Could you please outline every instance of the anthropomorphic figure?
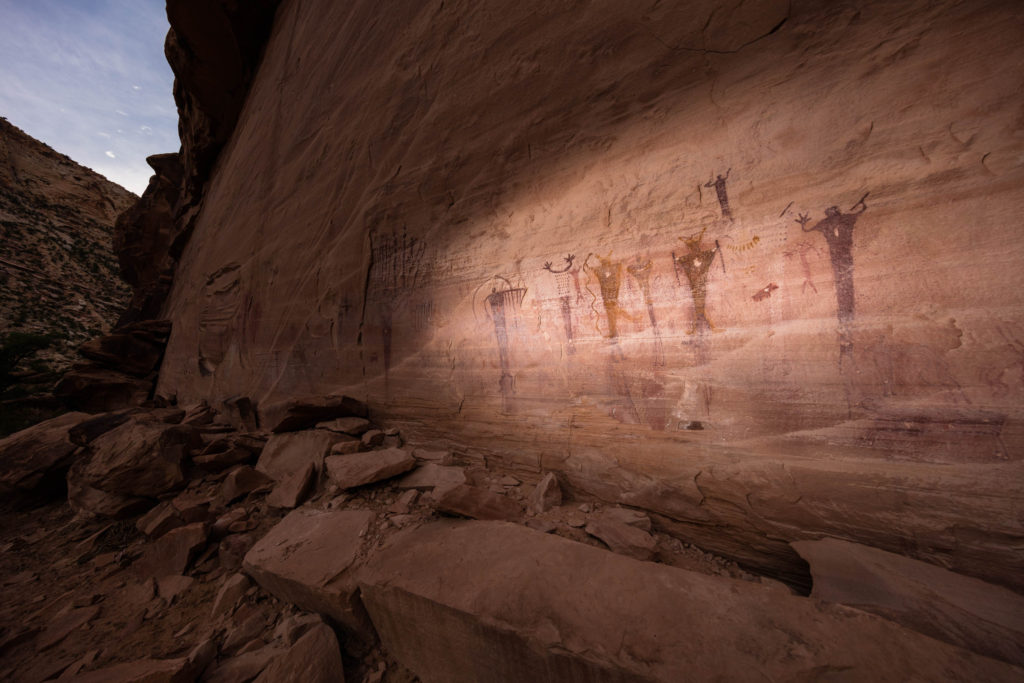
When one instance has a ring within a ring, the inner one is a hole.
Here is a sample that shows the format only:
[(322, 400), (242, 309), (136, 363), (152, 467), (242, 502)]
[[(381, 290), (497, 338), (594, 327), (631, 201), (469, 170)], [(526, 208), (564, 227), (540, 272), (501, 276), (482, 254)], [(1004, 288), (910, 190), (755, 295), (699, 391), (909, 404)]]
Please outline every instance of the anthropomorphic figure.
[(825, 218), (809, 228), (810, 217), (801, 213), (796, 221), (801, 225), (803, 232), (820, 232), (826, 240), (833, 271), (837, 302), (837, 313), (840, 329), (840, 346), (841, 358), (849, 355), (852, 351), (852, 340), (849, 327), (854, 317), (855, 306), (853, 276), (853, 256), (852, 252), (854, 228), (858, 218), (867, 208), (865, 203), (866, 193), (847, 213), (843, 213), (836, 205), (825, 209)]
[(687, 249), (686, 253), (678, 256), (673, 252), (672, 256), (677, 275), (680, 268), (684, 271), (689, 283), (694, 307), (694, 324), (688, 334), (692, 334), (702, 327), (715, 331), (714, 327), (708, 318), (706, 312), (707, 283), (710, 269), (721, 249), (716, 240), (714, 248), (705, 248), (702, 243), (703, 231), (698, 235), (683, 240)]
[(589, 256), (584, 263), (584, 268), (595, 275), (599, 285), (603, 304), (605, 309), (608, 328), (607, 337), (614, 340), (618, 337), (617, 321), (620, 316), (629, 319), (633, 319), (619, 307), (618, 300), (621, 284), (622, 266), (621, 262), (613, 261), (609, 258), (596, 257), (597, 262), (596, 266), (588, 264)]
[(572, 301), (573, 295), (571, 285), (575, 284), (575, 292), (577, 299), (580, 295), (578, 277), (578, 271), (572, 271), (575, 255), (569, 254), (564, 258), (565, 264), (562, 269), (554, 269), (551, 262), (546, 262), (543, 267), (552, 273), (555, 277), (568, 347), (569, 354), (575, 353), (573, 326), (572, 328)]
[(733, 220), (726, 189), (726, 182), (731, 172), (731, 167), (724, 176), (718, 175), (716, 179), (712, 179), (703, 186), (715, 189), (723, 217), (731, 221)]

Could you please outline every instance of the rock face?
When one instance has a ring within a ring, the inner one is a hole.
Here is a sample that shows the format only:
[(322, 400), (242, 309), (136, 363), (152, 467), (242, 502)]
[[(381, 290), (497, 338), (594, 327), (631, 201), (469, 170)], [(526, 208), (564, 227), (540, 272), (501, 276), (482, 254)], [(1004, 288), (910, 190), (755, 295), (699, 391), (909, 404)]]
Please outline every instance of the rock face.
[[(832, 671), (852, 680), (1013, 680), (1021, 670), (912, 633), (874, 615), (817, 603), (756, 584), (727, 580), (622, 557), (567, 540), (505, 523), (441, 522), (398, 536), (360, 572), (363, 601), (386, 648), (426, 682), (581, 680), (611, 681), (754, 680), (812, 680)], [(722, 657), (722, 642), (737, 644), (727, 657)]]
[[(261, 407), (299, 396), (348, 393), (402, 424), (402, 436), (440, 442), (455, 433), (458, 453), (533, 477), (552, 469), (571, 492), (653, 511), (661, 529), (807, 588), (807, 567), (787, 542), (829, 535), (906, 554), (1022, 590), (1024, 443), (1024, 256), (1017, 217), (1024, 213), (1020, 88), (1015, 70), (1024, 58), (1020, 12), (1009, 0), (830, 4), (776, 1), (721, 7), (553, 2), (409, 4), (381, 17), (377, 2), (283, 3), (243, 110), (204, 192), (202, 210), (175, 220), (189, 235), (162, 315), (174, 322), (157, 392), (186, 401), (248, 395)], [(186, 147), (216, 128), (182, 106)], [(213, 26), (223, 24), (220, 4), (208, 14)]]

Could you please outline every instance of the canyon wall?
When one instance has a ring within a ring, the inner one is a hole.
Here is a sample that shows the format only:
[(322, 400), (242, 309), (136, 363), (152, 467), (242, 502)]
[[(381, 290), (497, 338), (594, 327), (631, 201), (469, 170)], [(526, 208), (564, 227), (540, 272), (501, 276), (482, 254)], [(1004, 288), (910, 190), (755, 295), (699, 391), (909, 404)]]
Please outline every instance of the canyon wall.
[[(1020, 589), (1024, 587), (1024, 245), (1024, 96), (1024, 19), (1015, 2), (615, 2), (396, 2), (284, 0), (234, 130), (201, 187), (163, 314), (174, 324), (156, 391), (182, 404), (245, 395), (263, 405), (298, 395), (345, 393), (367, 400), (373, 414), (417, 440), (449, 443), (464, 455), (528, 476), (552, 469), (578, 493), (649, 509), (666, 531), (800, 585), (807, 570), (787, 542), (830, 535), (901, 552)], [(195, 138), (183, 108), (183, 142)]]

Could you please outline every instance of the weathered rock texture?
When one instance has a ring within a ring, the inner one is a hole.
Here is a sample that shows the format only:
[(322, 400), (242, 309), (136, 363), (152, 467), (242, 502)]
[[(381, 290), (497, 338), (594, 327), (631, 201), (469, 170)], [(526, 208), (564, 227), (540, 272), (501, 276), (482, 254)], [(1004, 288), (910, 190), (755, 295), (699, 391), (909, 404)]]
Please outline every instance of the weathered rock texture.
[[(157, 391), (189, 401), (245, 394), (261, 405), (299, 396), (348, 393), (419, 438), (454, 435), (458, 451), (531, 477), (552, 469), (575, 491), (656, 512), (659, 527), (798, 584), (809, 581), (806, 566), (786, 542), (826, 534), (896, 551), (1022, 590), (1024, 398), (1024, 255), (1018, 217), (1024, 212), (1020, 76), (1022, 16), (1015, 2), (765, 2), (736, 5), (539, 2), (406, 3), (381, 13), (377, 2), (282, 2), (258, 73), (194, 219), (165, 309), (174, 326)], [(182, 108), (186, 144), (207, 124), (187, 106)]]

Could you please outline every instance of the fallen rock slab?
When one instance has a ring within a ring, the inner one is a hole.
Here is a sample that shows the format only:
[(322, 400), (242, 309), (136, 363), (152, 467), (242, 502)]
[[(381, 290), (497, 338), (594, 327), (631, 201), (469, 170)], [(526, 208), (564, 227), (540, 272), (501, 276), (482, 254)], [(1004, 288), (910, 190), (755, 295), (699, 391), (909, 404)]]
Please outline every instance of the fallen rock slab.
[(195, 523), (171, 530), (146, 547), (145, 553), (132, 565), (132, 570), (141, 578), (183, 574), (200, 549), (207, 543), (207, 530), (204, 523)]
[(292, 683), (299, 681), (306, 683), (345, 683), (339, 645), (333, 631), (325, 623), (313, 626), (288, 649), (287, 653), (273, 660), (256, 679), (256, 683)]
[(437, 501), (436, 507), (438, 511), (445, 513), (483, 520), (518, 520), (523, 514), (523, 509), (520, 503), (505, 496), (477, 487), (466, 485), (460, 485), (444, 491)]
[(599, 518), (587, 523), (585, 528), (586, 532), (602, 541), (614, 552), (631, 557), (638, 560), (649, 560), (653, 557), (656, 546), (656, 541), (653, 536), (638, 528), (607, 518)]
[(347, 438), (343, 435), (324, 430), (309, 430), (274, 435), (269, 439), (260, 456), (255, 468), (280, 482), (293, 472), (302, 469), (307, 463), (312, 463), (318, 473), (323, 470), (324, 459), (335, 443)]
[(71, 470), (87, 485), (108, 492), (126, 496), (157, 496), (184, 484), (183, 463), (190, 450), (202, 445), (198, 433), (190, 426), (150, 422), (134, 417), (126, 423), (96, 438), (89, 447), (90, 454), (83, 467)]
[(80, 460), (74, 464), (69, 471), (67, 479), (68, 502), (71, 508), (77, 513), (117, 519), (122, 519), (147, 510), (154, 503), (150, 499), (134, 496), (127, 496), (101, 490), (85, 484), (75, 473), (81, 464)]
[(70, 465), (74, 454), (78, 446), (69, 439), (69, 432), (84, 421), (89, 419), (90, 415), (80, 412), (72, 412), (39, 423), (0, 440), (0, 489), (15, 489), (27, 492), (37, 489), (44, 480), (52, 479), (59, 482)]
[(316, 483), (317, 473), (313, 463), (307, 463), (304, 467), (290, 474), (274, 488), (266, 498), (266, 503), (272, 507), (288, 509), (292, 509), (303, 503)]
[(371, 511), (326, 511), (301, 508), (291, 512), (248, 551), (243, 562), (243, 570), (265, 590), (282, 600), (306, 610), (323, 614), (355, 633), (364, 633), (369, 625), (358, 599), (355, 581), (348, 570), (353, 566), (365, 535), (374, 516)]
[(344, 417), (367, 417), (368, 411), (366, 404), (356, 399), (346, 396), (331, 396), (302, 397), (260, 407), (260, 423), (271, 428), (272, 433), (292, 432), (312, 428), (318, 423)]
[(406, 472), (416, 466), (416, 461), (410, 453), (400, 449), (387, 449), (378, 451), (326, 457), (325, 464), (328, 476), (340, 489), (349, 489), (387, 479)]
[(332, 420), (318, 423), (315, 425), (317, 429), (323, 429), (340, 433), (356, 437), (360, 436), (371, 428), (371, 424), (369, 420), (359, 417), (343, 417)]
[(269, 475), (242, 464), (230, 472), (223, 481), (220, 494), (221, 500), (225, 503), (229, 503), (250, 493), (259, 491), (270, 490), (274, 485), (274, 479)]
[(466, 483), (466, 477), (464, 471), (461, 467), (439, 465), (429, 461), (403, 477), (396, 482), (396, 486), (400, 489), (414, 489), (422, 491), (436, 490), (437, 494), (454, 487)]
[(1024, 667), (1024, 597), (1008, 589), (955, 573), (934, 565), (871, 547), (831, 538), (821, 540), (792, 542), (792, 546), (809, 564), (814, 581), (812, 597), (826, 601), (848, 605), (883, 616), (907, 627), (946, 642)]
[(530, 683), (537, 681), (821, 680), (833, 676), (853, 681), (962, 680), (1015, 681), (1023, 670), (929, 638), (871, 614), (783, 594), (757, 584), (690, 572), (659, 564), (643, 562), (513, 524), (446, 520), (396, 534), (358, 573), (364, 603), (387, 651), (423, 680), (454, 683), (489, 680)]
[(286, 649), (271, 645), (223, 660), (210, 668), (203, 677), (204, 683), (237, 683), (250, 681), (260, 674), (273, 660), (285, 654)]

